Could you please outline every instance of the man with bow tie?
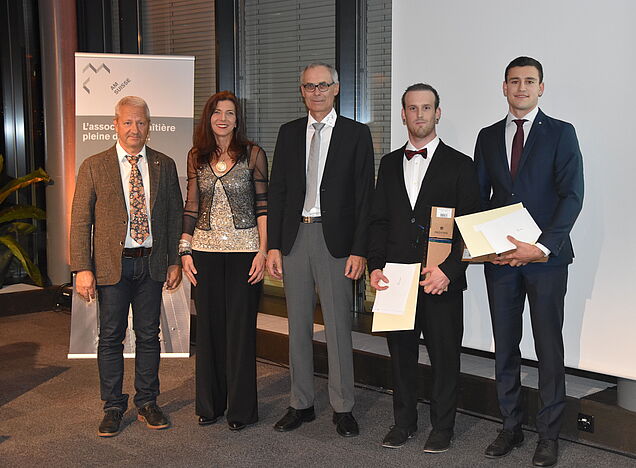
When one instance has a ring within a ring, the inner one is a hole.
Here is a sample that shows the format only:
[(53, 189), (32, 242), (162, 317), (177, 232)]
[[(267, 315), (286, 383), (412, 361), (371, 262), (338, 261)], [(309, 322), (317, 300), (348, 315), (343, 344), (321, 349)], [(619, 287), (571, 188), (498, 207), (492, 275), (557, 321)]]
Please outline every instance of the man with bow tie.
[(129, 309), (131, 304), (136, 343), (135, 356), (135, 403), (139, 419), (151, 429), (165, 429), (170, 424), (155, 401), (160, 392), (158, 375), (160, 356), (159, 327), (163, 285), (169, 290), (176, 288), (182, 279), (178, 251), (183, 205), (175, 163), (171, 158), (146, 146), (150, 122), (149, 110), (145, 100), (135, 96), (126, 96), (116, 104), (114, 124), (118, 139), (116, 145), (85, 160), (79, 169), (72, 209), (70, 242), (71, 270), (76, 272), (76, 292), (88, 302), (97, 297), (99, 304), (99, 325), (98, 362), (101, 398), (104, 402), (104, 415), (98, 430), (99, 437), (117, 436), (128, 402), (128, 395), (122, 392), (124, 368), (123, 357), (123, 344), (128, 324)]
[[(408, 141), (405, 146), (384, 156), (381, 161), (373, 200), (370, 230), (368, 263), (372, 288), (383, 290), (392, 286), (382, 272), (386, 263), (417, 263), (423, 261), (426, 251), (432, 206), (455, 208), (455, 215), (459, 216), (479, 211), (479, 187), (473, 162), (469, 157), (444, 144), (436, 134), (436, 126), (441, 116), (438, 93), (431, 85), (419, 83), (408, 87), (402, 97), (402, 119), (408, 130)], [(419, 285), (415, 325), (413, 330), (386, 332), (391, 357), (394, 386), (393, 390), (394, 424), (383, 440), (383, 447), (399, 448), (417, 432), (417, 416), (419, 337), (423, 334), (432, 367), (432, 379), (430, 415), (432, 428), (424, 446), (424, 452), (435, 453), (446, 451), (452, 441), (457, 399), (461, 346), (463, 331), (463, 291), (466, 287), (465, 264), (461, 261), (462, 245), (459, 233), (455, 230), (451, 253), (438, 267), (422, 269), (422, 275), (428, 275)]]

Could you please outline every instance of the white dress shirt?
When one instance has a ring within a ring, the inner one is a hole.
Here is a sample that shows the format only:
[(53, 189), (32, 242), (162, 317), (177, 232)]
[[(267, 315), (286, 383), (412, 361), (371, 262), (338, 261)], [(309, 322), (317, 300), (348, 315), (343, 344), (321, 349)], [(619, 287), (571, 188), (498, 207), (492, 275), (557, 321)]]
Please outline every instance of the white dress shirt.
[(416, 155), (409, 160), (404, 155), (403, 162), (404, 182), (412, 208), (414, 209), (424, 177), (440, 141), (439, 137), (436, 136), (433, 140), (426, 145), (420, 148), (416, 148), (409, 140), (405, 148), (409, 150), (418, 151), (424, 148), (427, 148), (427, 157), (425, 160), (421, 155)]
[[(514, 121), (518, 118), (509, 112), (506, 119), (505, 134), (506, 151), (509, 169), (510, 168), (512, 155), (512, 143), (518, 127)], [(523, 123), (524, 139), (524, 147), (526, 142), (534, 121), (538, 113), (539, 108), (537, 106), (525, 116), (522, 118), (528, 121)], [(543, 252), (545, 256), (549, 256), (551, 250), (539, 243), (534, 244)]]
[(152, 247), (152, 236), (150, 210), (150, 182), (147, 157), (146, 156), (146, 147), (145, 144), (139, 153), (140, 157), (137, 164), (141, 174), (143, 183), (147, 214), (148, 214), (149, 234), (143, 244), (139, 244), (130, 236), (130, 209), (129, 182), (132, 166), (126, 157), (129, 153), (125, 151), (118, 141), (116, 144), (116, 148), (119, 164), (124, 197), (128, 214), (128, 223), (124, 248)]
[[(316, 186), (316, 205), (307, 212), (304, 208), (301, 216), (317, 217), (321, 216), (320, 203), (320, 187), (332, 134), (337, 118), (337, 114), (333, 107), (330, 112), (321, 122), (325, 124), (320, 133), (321, 138), (320, 147), (318, 173), (319, 180)], [(306, 167), (307, 169), (311, 141), (314, 134), (315, 130), (312, 124), (317, 122), (309, 112), (306, 134)]]

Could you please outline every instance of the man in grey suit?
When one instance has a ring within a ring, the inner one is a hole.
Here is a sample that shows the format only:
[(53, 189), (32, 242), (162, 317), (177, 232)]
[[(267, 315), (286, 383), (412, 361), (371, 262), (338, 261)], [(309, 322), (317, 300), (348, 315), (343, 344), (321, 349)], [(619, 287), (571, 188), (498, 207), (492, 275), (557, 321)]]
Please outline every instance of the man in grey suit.
[(354, 402), (354, 385), (351, 328), (352, 281), (362, 276), (366, 263), (368, 218), (374, 174), (373, 147), (369, 128), (365, 125), (335, 114), (334, 100), (339, 91), (338, 74), (334, 68), (324, 63), (312, 63), (302, 72), (300, 89), (309, 112), (307, 116), (282, 125), (278, 135), (273, 161), (268, 196), (268, 270), (275, 278), (284, 278), (289, 328), (291, 383), (290, 407), (284, 417), (274, 426), (277, 431), (286, 432), (314, 419), (313, 356), (313, 319), (318, 289), (327, 340), (329, 375), (329, 398), (334, 411), (333, 419), (338, 435), (357, 436), (360, 430), (352, 413)]
[(122, 392), (124, 366), (123, 357), (123, 343), (127, 328), (129, 308), (132, 304), (136, 345), (135, 368), (135, 404), (138, 409), (138, 419), (152, 429), (165, 429), (170, 423), (155, 402), (159, 392), (158, 372), (160, 356), (159, 327), (163, 284), (169, 290), (177, 288), (181, 280), (181, 269), (177, 250), (181, 227), (183, 205), (175, 163), (171, 158), (146, 146), (150, 120), (148, 106), (142, 98), (127, 95), (116, 104), (114, 124), (118, 137), (116, 145), (105, 151), (87, 158), (80, 167), (73, 201), (70, 240), (71, 270), (76, 272), (76, 290), (86, 301), (92, 301), (98, 292), (99, 308), (99, 325), (98, 361), (101, 397), (104, 402), (104, 415), (97, 434), (103, 438), (119, 434), (121, 419), (127, 408), (128, 396)]

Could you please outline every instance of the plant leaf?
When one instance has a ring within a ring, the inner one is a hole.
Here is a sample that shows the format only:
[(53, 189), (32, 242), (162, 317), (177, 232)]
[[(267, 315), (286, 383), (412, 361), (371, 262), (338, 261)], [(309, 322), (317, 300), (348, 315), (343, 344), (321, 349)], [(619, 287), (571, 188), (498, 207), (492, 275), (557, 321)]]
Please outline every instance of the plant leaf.
[(24, 176), (17, 179), (11, 181), (4, 186), (0, 191), (0, 203), (2, 203), (10, 194), (19, 189), (35, 183), (43, 181), (47, 182), (51, 179), (46, 172), (42, 168), (38, 168), (38, 169)]
[(15, 257), (20, 261), (30, 277), (39, 286), (43, 286), (43, 285), (40, 269), (32, 262), (27, 253), (17, 241), (11, 236), (0, 236), (0, 242), (10, 249)]
[(31, 218), (36, 219), (45, 219), (46, 215), (45, 211), (37, 207), (30, 205), (15, 205), (17, 206), (12, 206), (0, 211), (0, 224), (10, 221), (21, 219), (27, 219)]
[(24, 223), (20, 221), (17, 221), (13, 223), (6, 223), (0, 226), (0, 234), (4, 235), (12, 232), (16, 234), (29, 234), (35, 231), (35, 225), (28, 223)]
[(36, 228), (33, 224), (22, 222), (14, 222), (12, 223), (7, 223), (3, 225), (0, 225), (0, 231), (2, 235), (12, 232), (16, 234), (28, 234), (34, 232)]

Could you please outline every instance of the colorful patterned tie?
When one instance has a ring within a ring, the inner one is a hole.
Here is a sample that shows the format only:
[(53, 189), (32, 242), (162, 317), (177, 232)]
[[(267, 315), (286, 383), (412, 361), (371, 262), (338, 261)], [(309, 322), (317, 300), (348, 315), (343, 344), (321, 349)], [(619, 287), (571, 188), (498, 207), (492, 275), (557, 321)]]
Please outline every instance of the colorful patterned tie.
[(138, 163), (140, 155), (133, 156), (127, 155), (126, 157), (131, 165), (131, 171), (129, 180), (130, 222), (130, 234), (132, 239), (140, 245), (149, 237), (149, 230), (148, 217), (144, 189), (142, 176), (139, 170)]

